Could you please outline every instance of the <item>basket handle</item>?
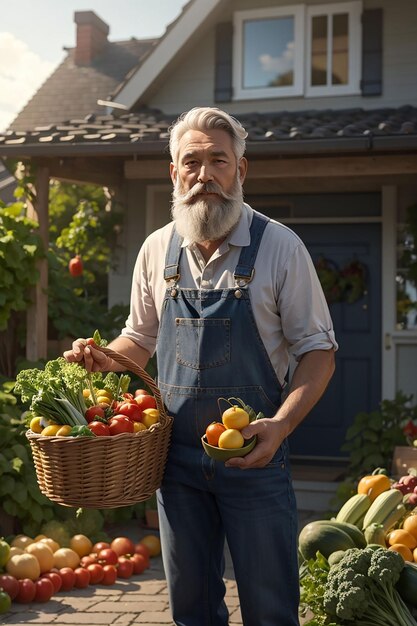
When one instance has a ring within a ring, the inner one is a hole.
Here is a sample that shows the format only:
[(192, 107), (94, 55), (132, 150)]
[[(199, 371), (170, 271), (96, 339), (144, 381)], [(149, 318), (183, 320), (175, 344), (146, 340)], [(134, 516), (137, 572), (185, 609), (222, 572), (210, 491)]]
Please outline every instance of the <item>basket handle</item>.
[(140, 366), (130, 358), (106, 347), (95, 345), (94, 348), (99, 350), (130, 371), (141, 377), (149, 386), (154, 394), (159, 412), (165, 417), (167, 417), (167, 415), (161, 396), (160, 392), (153, 378)]

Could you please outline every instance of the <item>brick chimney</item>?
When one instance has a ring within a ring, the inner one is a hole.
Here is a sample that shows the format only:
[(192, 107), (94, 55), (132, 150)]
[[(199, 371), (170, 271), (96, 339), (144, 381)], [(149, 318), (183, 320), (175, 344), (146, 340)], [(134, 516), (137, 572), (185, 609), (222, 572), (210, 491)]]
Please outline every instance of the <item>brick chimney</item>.
[(90, 65), (101, 52), (107, 43), (107, 37), (109, 33), (109, 26), (104, 22), (92, 11), (78, 11), (74, 13), (74, 21), (77, 25), (75, 57), (75, 63), (78, 65)]

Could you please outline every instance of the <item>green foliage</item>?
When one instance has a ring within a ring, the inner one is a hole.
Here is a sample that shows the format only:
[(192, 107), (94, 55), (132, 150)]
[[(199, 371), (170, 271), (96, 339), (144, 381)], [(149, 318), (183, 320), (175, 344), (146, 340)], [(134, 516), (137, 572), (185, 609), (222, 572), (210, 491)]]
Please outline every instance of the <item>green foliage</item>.
[(305, 622), (305, 626), (340, 626), (340, 624), (331, 620), (324, 609), (323, 602), (327, 579), (330, 569), (327, 559), (318, 551), (316, 557), (303, 562), (300, 567), (299, 573), (300, 583), (300, 616), (306, 617), (309, 610), (315, 616), (307, 622)]

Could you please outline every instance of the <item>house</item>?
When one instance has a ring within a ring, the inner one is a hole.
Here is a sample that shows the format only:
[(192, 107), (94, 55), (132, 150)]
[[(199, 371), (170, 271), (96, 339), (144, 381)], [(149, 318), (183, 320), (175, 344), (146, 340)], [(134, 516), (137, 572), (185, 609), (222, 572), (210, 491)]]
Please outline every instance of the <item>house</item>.
[[(328, 3), (315, 0), (190, 0), (159, 40), (110, 43), (108, 26), (91, 11), (76, 12), (77, 44), (0, 139), (0, 158), (14, 157), (37, 165), (38, 219), (46, 224), (48, 178), (98, 183), (111, 187), (125, 207), (125, 225), (121, 237), (124, 253), (109, 281), (109, 303), (128, 302), (131, 274), (138, 247), (148, 233), (169, 221), (171, 185), (168, 176), (167, 129), (180, 112), (199, 105), (217, 105), (239, 118), (248, 130), (249, 173), (245, 185), (246, 200), (254, 207), (290, 226), (303, 237), (315, 262), (329, 300), (340, 348), (336, 373), (323, 399), (293, 437), (292, 453), (303, 457), (332, 459), (338, 457), (347, 427), (358, 412), (374, 410), (383, 398), (393, 398), (398, 389), (417, 398), (417, 327), (414, 308), (400, 315), (398, 301), (406, 290), (409, 300), (416, 300), (415, 287), (397, 261), (411, 238), (403, 233), (408, 208), (417, 203), (417, 3), (413, 0), (334, 0)], [(40, 288), (27, 341), (31, 356), (44, 354), (46, 343), (46, 301)]]

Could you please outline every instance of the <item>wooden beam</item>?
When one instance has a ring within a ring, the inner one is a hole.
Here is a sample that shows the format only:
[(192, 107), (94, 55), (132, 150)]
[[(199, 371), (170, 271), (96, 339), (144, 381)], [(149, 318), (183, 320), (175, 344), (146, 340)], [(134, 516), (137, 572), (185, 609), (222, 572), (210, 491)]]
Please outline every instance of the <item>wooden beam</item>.
[[(365, 155), (361, 154), (354, 156), (324, 156), (262, 159), (250, 158), (248, 171), (247, 180), (290, 179), (303, 179), (361, 177), (361, 178), (409, 175), (417, 175), (417, 154)], [(168, 162), (151, 160), (129, 160), (124, 162), (124, 171), (126, 179), (154, 180), (168, 178)]]
[[(31, 298), (32, 301), (27, 313), (26, 350), (26, 358), (31, 361), (35, 361), (47, 358), (48, 300), (47, 292), (48, 284), (48, 266), (46, 258), (39, 261), (38, 268), (40, 276), (36, 286), (32, 289)], [(49, 218), (48, 214), (49, 194), (49, 171), (47, 167), (41, 166), (37, 169), (35, 186), (36, 194), (35, 206), (29, 206), (27, 215), (39, 223), (39, 233), (44, 247), (45, 253), (48, 249), (49, 239)]]

